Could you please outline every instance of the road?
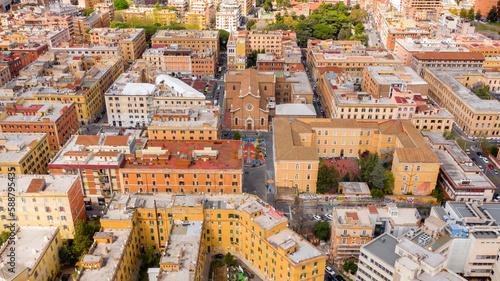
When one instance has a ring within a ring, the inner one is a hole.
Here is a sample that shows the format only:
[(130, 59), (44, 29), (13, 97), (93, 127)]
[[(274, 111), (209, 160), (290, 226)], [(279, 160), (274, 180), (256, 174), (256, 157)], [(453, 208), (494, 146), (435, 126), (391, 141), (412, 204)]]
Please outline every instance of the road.
[[(317, 83), (314, 79), (310, 70), (309, 71), (308, 63), (306, 63), (304, 56), (303, 58), (303, 64), (306, 70), (309, 80), (314, 92), (313, 103), (317, 116), (317, 118), (327, 118), (326, 111), (324, 111), (324, 106), (321, 95), (319, 93), (318, 95)], [(324, 113), (326, 115), (323, 115), (323, 111)]]
[[(452, 128), (452, 132), (459, 138), (465, 141), (470, 149), (471, 150), (470, 157), (477, 162), (478, 166), (482, 167), (482, 170), (497, 188), (497, 193), (500, 194), (499, 187), (500, 189), (500, 172), (497, 176), (491, 169), (488, 168), (488, 164), (481, 159), (477, 156), (477, 152), (481, 152), (481, 149), (477, 146), (477, 141), (470, 138), (454, 123)], [(496, 145), (498, 143), (493, 143)]]

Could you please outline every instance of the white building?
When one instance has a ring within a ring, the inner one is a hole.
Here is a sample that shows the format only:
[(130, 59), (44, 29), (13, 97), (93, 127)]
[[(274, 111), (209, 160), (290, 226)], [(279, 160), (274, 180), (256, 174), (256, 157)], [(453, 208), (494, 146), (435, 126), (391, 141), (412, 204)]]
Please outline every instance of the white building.
[(231, 32), (237, 31), (238, 26), (240, 25), (241, 17), (241, 6), (239, 2), (235, 0), (226, 0), (221, 3), (219, 8), (219, 12), (216, 13), (216, 29), (222, 29)]

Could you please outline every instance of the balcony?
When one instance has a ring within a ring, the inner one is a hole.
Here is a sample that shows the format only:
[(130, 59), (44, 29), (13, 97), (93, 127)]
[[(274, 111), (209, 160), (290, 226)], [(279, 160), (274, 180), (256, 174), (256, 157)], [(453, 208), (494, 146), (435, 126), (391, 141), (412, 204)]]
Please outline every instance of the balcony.
[(350, 234), (346, 233), (348, 234), (343, 233), (339, 236), (346, 238), (344, 237), (350, 237)]

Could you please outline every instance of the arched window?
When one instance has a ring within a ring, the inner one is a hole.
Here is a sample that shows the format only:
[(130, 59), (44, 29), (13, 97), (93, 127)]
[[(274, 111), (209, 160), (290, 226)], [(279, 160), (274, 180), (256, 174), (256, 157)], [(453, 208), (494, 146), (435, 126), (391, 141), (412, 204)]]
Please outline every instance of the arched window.
[(236, 118), (234, 119), (235, 125), (238, 125), (238, 120), (239, 122), (238, 118)]
[(263, 126), (265, 122), (265, 119), (263, 118), (261, 118), (261, 123), (260, 121), (261, 125), (262, 126)]

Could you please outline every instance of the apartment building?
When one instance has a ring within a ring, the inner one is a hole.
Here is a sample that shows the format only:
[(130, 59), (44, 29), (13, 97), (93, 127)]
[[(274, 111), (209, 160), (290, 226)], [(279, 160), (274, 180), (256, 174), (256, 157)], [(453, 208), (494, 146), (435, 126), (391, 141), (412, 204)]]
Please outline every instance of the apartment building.
[(38, 28), (22, 26), (14, 27), (0, 32), (1, 36), (5, 39), (11, 42), (16, 42), (20, 44), (26, 43), (30, 43), (47, 44), (51, 47), (55, 47), (64, 42), (68, 42), (71, 38), (70, 31), (68, 28), (62, 29), (55, 29), (48, 27)]
[(216, 28), (225, 30), (229, 32), (233, 32), (237, 31), (241, 21), (241, 15), (242, 11), (240, 2), (236, 0), (226, 0), (221, 3), (219, 7), (219, 11), (217, 11), (216, 16)]
[[(139, 194), (127, 195), (116, 193), (112, 199), (106, 213), (101, 220), (105, 233), (96, 234), (97, 249), (91, 254), (97, 256), (84, 261), (101, 260), (102, 265), (119, 263), (116, 270), (120, 270), (122, 264), (131, 264), (121, 259), (133, 259), (139, 251), (140, 246), (151, 247), (161, 252), (160, 267), (158, 271), (158, 280), (166, 281), (175, 280), (197, 281), (201, 280), (205, 267), (209, 266), (205, 259), (206, 253), (224, 253), (229, 252), (250, 263), (254, 272), (258, 272), (259, 278), (299, 280), (297, 279), (323, 280), (326, 258), (315, 247), (288, 228), (286, 217), (253, 195), (230, 195), (226, 194), (196, 195), (143, 195)], [(97, 267), (83, 269), (80, 277), (90, 276), (79, 280), (91, 280), (90, 277), (108, 278), (116, 272)], [(115, 251), (124, 251), (119, 247), (110, 247), (115, 239), (123, 239), (131, 242), (130, 255), (119, 254), (109, 255)], [(123, 277), (131, 276), (133, 272), (123, 271)], [(123, 229), (128, 229), (132, 234), (125, 233), (121, 235)], [(109, 253), (102, 252), (105, 247), (110, 249)]]
[(20, 71), (25, 67), (30, 64), (30, 60), (28, 55), (25, 53), (13, 53), (9, 51), (5, 51), (0, 53), (0, 67), (7, 67), (9, 71), (9, 75), (12, 79), (13, 78), (18, 76)]
[(128, 23), (133, 19), (137, 20), (140, 19), (146, 20), (144, 19), (152, 20), (156, 23), (160, 23), (160, 24), (169, 26), (177, 22), (178, 16), (177, 18), (178, 11), (174, 11), (169, 9), (161, 9), (159, 10), (154, 7), (144, 7), (140, 6), (138, 7), (130, 7), (123, 11), (124, 22)]
[(470, 87), (478, 82), (493, 86), (498, 79), (498, 74), (471, 70), (460, 70), (429, 68), (425, 68), (423, 77), (430, 85), (429, 95), (435, 102), (450, 112), (455, 117), (455, 121), (464, 133), (472, 137), (479, 137), (496, 138), (500, 133), (500, 126), (496, 123), (500, 118), (500, 103), (495, 100), (483, 100), (471, 92)]
[(262, 54), (262, 53), (257, 55), (257, 60), (256, 64), (259, 71), (269, 71), (273, 72), (278, 71), (284, 71), (285, 69), (285, 58), (276, 58), (276, 56), (269, 54)]
[(357, 158), (360, 153), (367, 151), (379, 154), (383, 162), (392, 162), (392, 171), (395, 181), (394, 194), (405, 194), (409, 192), (416, 194), (428, 194), (435, 188), (439, 170), (440, 162), (420, 134), (414, 127), (409, 120), (393, 120), (381, 121), (373, 120), (333, 119), (326, 122), (322, 119), (314, 119), (298, 118), (294, 120), (277, 117), (273, 121), (275, 144), (275, 178), (277, 186), (297, 187), (299, 191), (315, 192), (318, 163), (318, 158), (340, 157)]
[(361, 86), (362, 90), (376, 98), (387, 97), (391, 97), (395, 88), (399, 89), (401, 91), (408, 91), (416, 93), (420, 93), (423, 95), (427, 95), (429, 88), (429, 84), (414, 71), (410, 67), (404, 66), (377, 66), (373, 67), (367, 67), (364, 69), (363, 78)]
[(240, 2), (241, 10), (243, 15), (248, 15), (252, 10), (254, 6), (254, 4), (252, 0), (238, 0), (239, 4)]
[(78, 7), (82, 9), (94, 9), (94, 7), (98, 4), (105, 3), (105, 0), (78, 0)]
[(7, 229), (8, 224), (6, 218), (11, 218), (8, 205), (10, 194), (15, 194), (18, 201), (23, 203), (16, 209), (17, 225), (23, 227), (28, 227), (41, 226), (45, 227), (54, 226), (59, 227), (60, 236), (64, 239), (73, 239), (76, 224), (78, 220), (86, 220), (86, 215), (82, 188), (79, 177), (75, 175), (34, 175), (17, 175), (14, 180), (15, 187), (16, 191), (8, 191), (10, 181), (6, 174), (0, 177), (0, 181), (3, 185), (0, 191), (0, 214), (4, 223), (3, 229)]
[(87, 32), (92, 29), (97, 28), (102, 28), (109, 27), (110, 23), (110, 14), (105, 12), (103, 13), (93, 13), (88, 16), (77, 16), (73, 18), (73, 24), (75, 35), (74, 39), (76, 39), (82, 42), (91, 41), (91, 38)]
[(48, 44), (30, 43), (26, 43), (24, 44), (13, 44), (9, 50), (14, 53), (25, 53), (28, 55), (28, 59), (29, 63), (31, 63), (37, 60), (39, 56), (49, 50), (49, 48)]
[[(114, 126), (125, 127), (145, 127), (149, 125), (153, 119), (157, 107), (163, 105), (175, 105), (182, 106), (205, 105), (205, 96), (190, 86), (178, 79), (167, 75), (163, 72), (158, 70), (145, 61), (137, 61), (128, 72), (121, 75), (109, 90), (105, 93), (106, 106), (108, 114), (108, 122)], [(148, 69), (149, 66), (153, 67)]]
[[(344, 73), (349, 74), (354, 83), (358, 84), (362, 82), (365, 68), (372, 66), (390, 66), (403, 65), (403, 62), (389, 52), (382, 50), (378, 50), (375, 52), (361, 48), (362, 53), (345, 54), (332, 52), (327, 49), (312, 49), (310, 53), (308, 53), (308, 62), (313, 76), (316, 81), (318, 81), (322, 72), (326, 69), (333, 67), (338, 67), (342, 69)], [(352, 52), (356, 52), (357, 48), (353, 48)]]
[(493, 195), (496, 190), (495, 186), (486, 176), (483, 172), (458, 145), (456, 142), (447, 140), (440, 134), (426, 131), (422, 133), (427, 141), (432, 147), (434, 152), (441, 161), (440, 174), (438, 180), (438, 184), (446, 195), (446, 197), (454, 201), (479, 202), (491, 202)]
[(216, 73), (217, 63), (216, 58), (217, 56), (213, 50), (210, 50), (197, 52), (190, 48), (181, 48), (174, 44), (168, 47), (147, 49), (143, 55), (143, 59), (154, 65), (161, 70), (166, 71), (164, 72), (182, 76), (190, 76), (194, 75), (204, 77), (213, 77)]
[[(66, 52), (57, 53), (54, 51), (49, 51), (43, 57), (31, 64), (20, 72), (20, 76), (4, 85), (0, 91), (0, 95), (5, 99), (19, 100), (23, 98), (27, 101), (35, 103), (61, 103), (70, 108), (72, 102), (76, 102), (76, 114), (79, 121), (83, 123), (93, 121), (95, 117), (101, 113), (103, 102), (103, 93), (113, 82), (117, 75), (123, 71), (123, 60), (120, 58), (98, 58), (94, 56), (95, 59), (85, 58), (82, 56), (72, 56), (68, 57)], [(51, 77), (50, 82), (47, 82), (47, 77)]]
[(175, 106), (161, 106), (157, 107), (152, 121), (149, 125), (147, 131), (149, 140), (215, 140), (219, 139), (219, 107), (205, 106), (197, 106), (182, 108)]
[(0, 174), (7, 174), (11, 173), (20, 174), (45, 174), (47, 171), (47, 166), (50, 156), (47, 134), (43, 133), (33, 134), (11, 133), (0, 133), (0, 143), (2, 146), (0, 152)]
[(429, 280), (443, 281), (447, 280), (460, 281), (465, 281), (466, 279), (450, 271), (445, 268), (446, 261), (446, 257), (440, 254), (426, 249), (407, 238), (398, 239), (390, 234), (383, 234), (362, 247), (358, 265), (358, 270), (356, 276), (356, 281), (372, 280), (383, 281), (402, 280), (400, 281), (420, 280), (431, 281)]
[(240, 71), (246, 69), (246, 57), (247, 59), (246, 50), (246, 33), (235, 31), (237, 32), (231, 32), (226, 46), (227, 50), (227, 63), (228, 71)]
[[(323, 101), (325, 105), (325, 111), (331, 116), (335, 118), (388, 120), (395, 119), (406, 119), (411, 121), (417, 129), (440, 131), (450, 130), (454, 119), (452, 115), (446, 110), (423, 98), (421, 93), (403, 89), (409, 89), (411, 85), (407, 85), (404, 80), (400, 80), (400, 76), (411, 82), (411, 76), (404, 77), (403, 75), (391, 76), (392, 67), (370, 67), (366, 69), (376, 70), (387, 69), (387, 73), (381, 71), (375, 74), (377, 80), (371, 80), (375, 77), (369, 74), (365, 74), (362, 85), (368, 85), (363, 92), (354, 91), (354, 86), (349, 76), (342, 73), (333, 72), (324, 72), (320, 78), (318, 88)], [(424, 83), (421, 84), (415, 83), (411, 89), (421, 90), (427, 92), (428, 84), (412, 71), (416, 78)], [(387, 87), (382, 91), (374, 89), (382, 86), (384, 83)], [(372, 82), (365, 82), (368, 80)]]
[(17, 102), (9, 104), (0, 114), (0, 132), (5, 133), (47, 133), (50, 152), (52, 154), (56, 153), (66, 142), (71, 136), (78, 133), (80, 127), (77, 116), (74, 102), (66, 104), (49, 102), (45, 103), (24, 102), (21, 100)]
[(423, 53), (417, 53), (412, 56), (411, 64), (411, 68), (420, 75), (424, 77), (424, 68), (437, 68), (460, 69), (478, 69), (482, 68), (485, 60), (483, 53), (467, 52), (463, 53), (458, 56), (456, 52), (425, 52)]
[(15, 267), (10, 262), (12, 259), (12, 243), (4, 243), (0, 249), (0, 258), (3, 262), (0, 268), (1, 275), (0, 280), (4, 281), (39, 280), (49, 280), (55, 278), (61, 266), (59, 258), (59, 250), (63, 244), (60, 233), (59, 228), (53, 227), (32, 226), (30, 227), (18, 227), (13, 230), (15, 241)]
[(119, 169), (122, 192), (158, 193), (193, 193), (203, 192), (210, 193), (241, 193), (243, 178), (243, 154), (241, 141), (218, 142), (214, 141), (172, 141), (150, 140), (145, 148), (134, 155), (126, 155), (123, 166)]
[(185, 17), (185, 22), (187, 25), (196, 26), (198, 30), (199, 29), (202, 30), (206, 30), (208, 25), (207, 22), (209, 19), (207, 16), (209, 7), (204, 7), (208, 10), (204, 11), (205, 10), (197, 11), (193, 11), (193, 10), (186, 12)]
[(106, 45), (110, 46), (117, 45), (121, 46), (123, 56), (126, 62), (131, 63), (137, 59), (141, 57), (142, 53), (146, 50), (146, 43), (145, 30), (143, 29), (128, 28), (124, 29), (116, 28), (93, 28), (89, 33), (91, 36), (91, 41), (93, 45)]
[(218, 61), (218, 56), (220, 48), (219, 45), (219, 31), (206, 31), (184, 30), (158, 30), (151, 38), (152, 48), (161, 48), (168, 47), (173, 44), (177, 44), (181, 48), (191, 48), (195, 51), (198, 52), (198, 51), (205, 52), (210, 50), (216, 52), (216, 61)]
[(82, 189), (87, 199), (98, 202), (99, 198), (108, 197), (114, 192), (121, 190), (119, 175), (119, 170), (123, 163), (125, 154), (135, 154), (136, 142), (134, 136), (98, 136), (74, 135), (51, 161), (48, 166), (51, 175), (78, 175), (82, 183)]
[(4, 85), (9, 81), (11, 80), (10, 71), (8, 66), (2, 66), (4, 67), (0, 67), (0, 87)]
[(70, 55), (98, 56), (107, 57), (123, 57), (122, 50), (120, 46), (97, 46), (73, 44), (68, 44), (64, 45), (60, 45), (59, 47), (55, 47), (50, 50), (57, 52), (64, 53)]
[(430, 52), (452, 52), (456, 53), (461, 52), (469, 52), (469, 49), (463, 46), (461, 46), (451, 38), (439, 39), (420, 38), (422, 39), (405, 38), (399, 39), (399, 38), (395, 40), (394, 52), (400, 59), (404, 61), (404, 66), (410, 66), (412, 57), (415, 53)]
[(175, 8), (177, 16), (177, 17), (181, 22), (184, 21), (186, 12), (189, 11), (190, 7), (189, 8), (190, 1), (186, 0), (173, 0), (168, 2), (168, 6), (171, 7)]
[(330, 254), (337, 264), (341, 264), (346, 260), (358, 259), (360, 252), (360, 247), (370, 242), (373, 236), (374, 226), (368, 210), (369, 209), (345, 208), (338, 207), (333, 209), (333, 217), (331, 227), (331, 245)]

